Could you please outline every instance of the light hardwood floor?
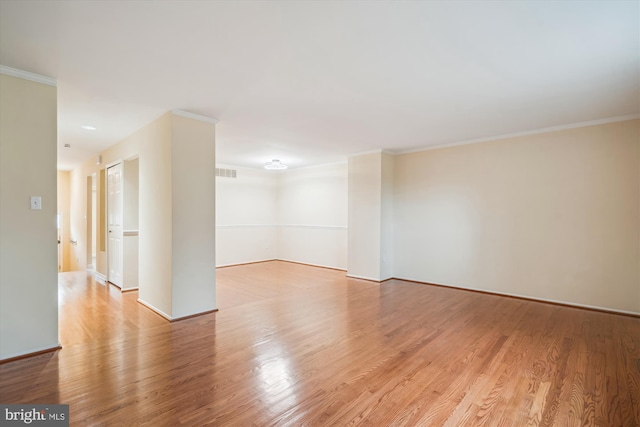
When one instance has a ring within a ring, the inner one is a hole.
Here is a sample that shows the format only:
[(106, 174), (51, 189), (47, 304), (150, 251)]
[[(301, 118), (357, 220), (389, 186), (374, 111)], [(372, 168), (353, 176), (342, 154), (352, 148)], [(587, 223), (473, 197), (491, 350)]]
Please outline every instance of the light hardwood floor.
[(171, 324), (136, 302), (137, 292), (121, 294), (115, 287), (97, 283), (82, 272), (60, 275), (60, 337), (63, 350), (0, 365), (0, 403), (70, 403), (71, 424), (81, 426), (111, 425), (330, 426), (358, 425), (379, 426), (640, 426), (640, 319), (395, 280), (381, 284), (346, 278), (344, 272), (280, 262), (272, 262), (218, 269), (218, 312)]

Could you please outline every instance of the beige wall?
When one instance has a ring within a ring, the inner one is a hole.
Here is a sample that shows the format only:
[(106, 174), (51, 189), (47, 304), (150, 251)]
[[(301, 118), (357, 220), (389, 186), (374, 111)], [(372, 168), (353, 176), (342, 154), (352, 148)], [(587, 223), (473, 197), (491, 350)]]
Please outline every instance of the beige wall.
[(635, 120), (397, 156), (395, 160), (395, 251), (395, 277), (632, 312), (640, 313), (640, 121)]
[(62, 250), (62, 260), (61, 271), (70, 271), (70, 249), (71, 245), (70, 240), (70, 171), (57, 171), (57, 211), (61, 216), (62, 221), (61, 222), (60, 245), (59, 250)]
[(86, 269), (87, 265), (86, 260), (86, 248), (88, 243), (86, 239), (87, 221), (85, 218), (87, 202), (87, 176), (80, 169), (74, 169), (69, 173), (70, 203), (70, 215), (69, 238), (77, 242), (77, 244), (70, 247), (68, 259), (70, 271), (74, 271)]
[[(57, 197), (56, 183), (57, 133), (57, 92), (55, 87), (2, 74), (0, 78), (0, 352), (0, 360), (58, 346), (57, 232), (56, 227)], [(42, 210), (30, 210), (30, 196), (41, 196)]]

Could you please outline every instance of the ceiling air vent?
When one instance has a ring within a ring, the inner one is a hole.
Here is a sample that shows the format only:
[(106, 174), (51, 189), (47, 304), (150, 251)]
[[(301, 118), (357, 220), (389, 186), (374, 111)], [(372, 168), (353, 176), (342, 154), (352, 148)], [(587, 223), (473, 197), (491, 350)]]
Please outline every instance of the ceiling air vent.
[(219, 177), (233, 178), (237, 178), (237, 171), (233, 169), (216, 168), (216, 176)]

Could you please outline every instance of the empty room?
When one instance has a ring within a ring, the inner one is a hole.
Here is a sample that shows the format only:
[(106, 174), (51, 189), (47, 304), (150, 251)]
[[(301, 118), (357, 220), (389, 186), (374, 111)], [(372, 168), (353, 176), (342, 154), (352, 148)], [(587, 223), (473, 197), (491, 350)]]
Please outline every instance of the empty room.
[(0, 0), (0, 425), (299, 426), (640, 426), (640, 3), (636, 1), (214, 1)]

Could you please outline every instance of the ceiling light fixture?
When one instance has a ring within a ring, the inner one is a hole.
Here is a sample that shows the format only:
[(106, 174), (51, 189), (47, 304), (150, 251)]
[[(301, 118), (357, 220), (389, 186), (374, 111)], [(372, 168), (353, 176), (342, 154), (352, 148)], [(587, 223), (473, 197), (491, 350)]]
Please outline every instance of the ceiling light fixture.
[(97, 128), (93, 126), (88, 125), (85, 125), (81, 126), (82, 129), (87, 130), (96, 130)]
[(281, 160), (273, 159), (272, 161), (265, 163), (264, 168), (270, 170), (282, 170), (287, 169), (288, 166), (280, 161)]

